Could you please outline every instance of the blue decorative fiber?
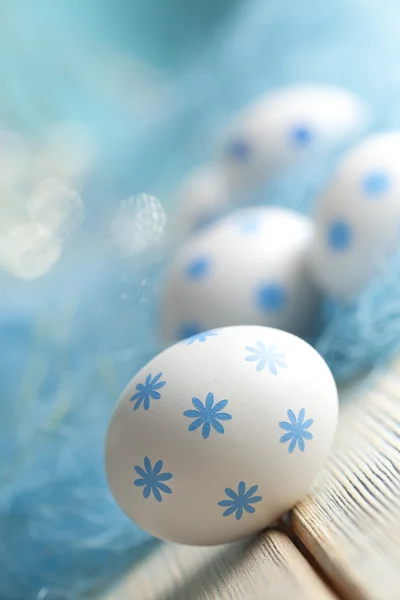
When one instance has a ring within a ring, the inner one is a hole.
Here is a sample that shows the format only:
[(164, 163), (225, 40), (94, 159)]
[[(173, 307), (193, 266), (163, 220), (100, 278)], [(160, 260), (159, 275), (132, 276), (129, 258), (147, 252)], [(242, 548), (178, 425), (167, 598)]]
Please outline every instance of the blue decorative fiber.
[[(400, 126), (400, 80), (398, 73), (400, 11), (397, 0), (323, 0), (260, 0), (224, 3), (226, 14), (212, 18), (219, 2), (199, 2), (206, 12), (199, 35), (185, 2), (153, 2), (145, 20), (135, 20), (135, 42), (143, 35), (142, 51), (130, 45), (125, 16), (129, 2), (87, 2), (88, 10), (78, 27), (81, 3), (44, 3), (10, 0), (4, 21), (11, 29), (0, 41), (2, 73), (1, 122), (30, 135), (37, 134), (51, 118), (83, 120), (95, 133), (99, 159), (85, 177), (82, 190), (87, 218), (79, 233), (66, 245), (61, 259), (46, 277), (28, 282), (1, 275), (0, 338), (1, 385), (0, 392), (0, 600), (55, 600), (74, 599), (103, 591), (119, 574), (150, 552), (155, 542), (127, 520), (114, 503), (107, 488), (103, 468), (104, 434), (115, 400), (136, 371), (158, 351), (156, 309), (163, 259), (155, 250), (134, 259), (122, 259), (111, 247), (109, 232), (117, 201), (143, 190), (173, 204), (172, 189), (190, 166), (211, 158), (217, 134), (233, 114), (257, 94), (289, 83), (316, 82), (339, 84), (359, 94), (368, 103), (372, 117), (370, 130)], [(315, 343), (341, 381), (387, 359), (400, 342), (400, 256), (351, 306), (327, 306)], [(261, 191), (255, 201), (289, 206), (309, 214), (316, 196), (331, 173), (342, 148), (336, 149), (285, 175)], [(122, 80), (106, 79), (116, 72), (102, 60), (117, 47), (118, 21), (124, 34), (123, 52), (134, 55), (162, 75), (154, 90), (145, 76), (135, 85), (146, 88), (142, 98), (134, 95), (135, 105), (124, 97)], [(163, 22), (169, 23), (170, 39), (157, 47), (154, 30), (161, 31)], [(106, 38), (100, 61), (95, 42), (99, 43), (98, 31)], [(13, 59), (10, 49), (20, 41), (22, 51)], [(193, 277), (206, 266), (193, 265)], [(54, 5), (64, 7), (56, 17)], [(142, 32), (137, 23), (148, 23)], [(165, 6), (172, 12), (165, 19)]]

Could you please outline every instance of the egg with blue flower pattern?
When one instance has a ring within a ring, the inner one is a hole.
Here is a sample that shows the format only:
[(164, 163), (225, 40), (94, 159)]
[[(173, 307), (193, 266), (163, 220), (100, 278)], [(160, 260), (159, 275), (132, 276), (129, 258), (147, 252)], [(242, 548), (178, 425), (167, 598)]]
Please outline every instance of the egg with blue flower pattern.
[(335, 299), (351, 300), (362, 292), (375, 275), (383, 271), (394, 252), (400, 248), (400, 131), (371, 135), (347, 153), (342, 159), (332, 180), (317, 203), (315, 218), (315, 233), (311, 253), (311, 271), (316, 284), (327, 294)]
[(168, 343), (214, 327), (245, 324), (256, 324), (276, 327), (303, 335), (311, 332), (318, 310), (320, 297), (308, 274), (308, 258), (313, 235), (313, 224), (308, 218), (288, 209), (273, 207), (253, 207), (236, 211), (188, 240), (179, 250), (167, 274), (162, 296), (161, 311), (161, 328), (163, 337)]
[(260, 97), (242, 111), (228, 129), (223, 141), (220, 153), (220, 160), (230, 184), (237, 187), (251, 187), (255, 185), (311, 155), (339, 144), (360, 132), (364, 127), (367, 120), (367, 110), (363, 103), (353, 94), (346, 90), (335, 86), (303, 84), (282, 88)]
[(135, 375), (121, 396), (111, 420), (106, 441), (106, 469), (109, 485), (119, 506), (137, 524), (157, 537), (184, 544), (203, 545), (221, 544), (244, 538), (270, 525), (305, 495), (325, 462), (335, 434), (338, 411), (337, 389), (330, 370), (320, 355), (302, 339), (281, 330), (259, 326), (235, 326), (200, 332), (168, 348), (155, 357)]

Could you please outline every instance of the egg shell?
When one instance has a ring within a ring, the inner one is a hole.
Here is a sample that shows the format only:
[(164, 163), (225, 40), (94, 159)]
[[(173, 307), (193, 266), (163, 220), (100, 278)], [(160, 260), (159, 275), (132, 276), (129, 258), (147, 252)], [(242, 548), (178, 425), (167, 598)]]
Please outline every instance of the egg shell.
[(395, 250), (399, 248), (400, 236), (400, 132), (391, 132), (371, 136), (357, 146), (344, 156), (331, 182), (317, 203), (315, 218), (315, 233), (311, 255), (311, 269), (315, 282), (322, 290), (335, 299), (350, 300), (363, 290), (377, 272), (381, 271)]
[(152, 359), (131, 381), (121, 396), (111, 420), (106, 443), (106, 471), (109, 484), (116, 500), (124, 512), (141, 527), (158, 537), (183, 544), (212, 545), (234, 541), (259, 531), (276, 520), (306, 494), (325, 461), (333, 439), (337, 422), (338, 406), (337, 390), (331, 372), (320, 355), (303, 340), (280, 330), (256, 326), (240, 326), (214, 330), (176, 344)]
[(335, 86), (315, 85), (297, 85), (283, 88), (265, 95), (257, 99), (241, 113), (228, 129), (221, 147), (220, 157), (230, 184), (239, 187), (250, 187), (257, 184), (310, 154), (338, 143), (361, 131), (367, 120), (367, 111), (363, 103), (354, 95), (348, 91)]
[(214, 327), (245, 324), (256, 324), (276, 327), (300, 334), (310, 332), (319, 306), (319, 295), (308, 276), (308, 256), (313, 234), (313, 224), (308, 218), (287, 209), (275, 207), (253, 207), (236, 211), (187, 241), (180, 249), (167, 275), (162, 297), (161, 314), (161, 331), (163, 339), (170, 341), (183, 338), (200, 331)]
[(191, 172), (182, 183), (177, 193), (178, 198), (177, 207), (175, 218), (174, 228), (176, 233), (186, 234), (200, 229), (212, 221), (229, 206), (230, 194), (229, 188), (223, 171), (218, 166), (206, 165)]

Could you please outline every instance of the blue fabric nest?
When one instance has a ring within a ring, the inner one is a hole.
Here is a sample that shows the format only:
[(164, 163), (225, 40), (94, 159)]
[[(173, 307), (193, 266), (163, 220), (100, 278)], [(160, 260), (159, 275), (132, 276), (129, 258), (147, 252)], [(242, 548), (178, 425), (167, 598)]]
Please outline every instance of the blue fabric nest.
[[(136, 131), (136, 138), (124, 134), (124, 123), (117, 114), (110, 116), (104, 126), (105, 107), (91, 107), (86, 116), (95, 120), (102, 135), (102, 164), (88, 178), (84, 192), (87, 211), (87, 223), (55, 269), (43, 279), (29, 284), (4, 279), (0, 320), (1, 367), (0, 558), (0, 599), (5, 600), (56, 600), (77, 598), (91, 590), (102, 589), (127, 567), (147, 554), (154, 542), (130, 522), (115, 505), (106, 485), (103, 469), (103, 440), (109, 417), (119, 393), (132, 376), (159, 349), (154, 318), (162, 261), (157, 257), (123, 262), (106, 249), (104, 234), (116, 198), (141, 191), (158, 192), (161, 200), (189, 167), (210, 158), (216, 135), (233, 113), (259, 93), (284, 84), (306, 81), (339, 84), (359, 94), (369, 105), (374, 118), (371, 129), (395, 128), (400, 122), (400, 80), (398, 73), (400, 11), (396, 0), (379, 3), (372, 0), (302, 0), (261, 0), (239, 4), (202, 53), (180, 75), (168, 80), (169, 107)], [(400, 261), (396, 257), (390, 266), (351, 306), (328, 306), (315, 345), (326, 358), (339, 382), (387, 359), (400, 341)], [(338, 148), (331, 153), (287, 175), (266, 193), (266, 201), (309, 212), (318, 190), (323, 186), (338, 156)]]

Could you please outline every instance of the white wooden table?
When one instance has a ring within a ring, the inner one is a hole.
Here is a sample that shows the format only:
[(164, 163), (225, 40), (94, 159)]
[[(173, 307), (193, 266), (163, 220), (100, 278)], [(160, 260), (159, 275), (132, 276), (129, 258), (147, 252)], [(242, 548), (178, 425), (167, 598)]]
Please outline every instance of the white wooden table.
[(248, 542), (218, 548), (196, 548), (164, 543), (142, 563), (134, 568), (114, 589), (102, 597), (108, 600), (331, 600), (340, 598), (347, 600), (400, 600), (400, 362), (396, 361), (385, 373), (360, 381), (341, 393), (340, 424), (333, 451), (325, 469), (306, 498), (294, 508), (288, 520)]

